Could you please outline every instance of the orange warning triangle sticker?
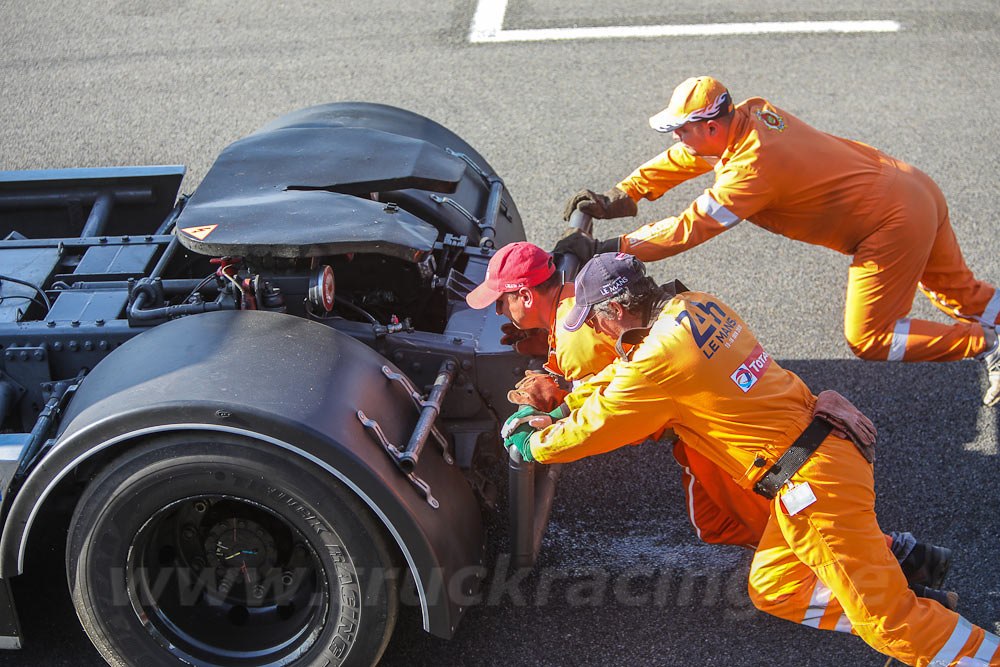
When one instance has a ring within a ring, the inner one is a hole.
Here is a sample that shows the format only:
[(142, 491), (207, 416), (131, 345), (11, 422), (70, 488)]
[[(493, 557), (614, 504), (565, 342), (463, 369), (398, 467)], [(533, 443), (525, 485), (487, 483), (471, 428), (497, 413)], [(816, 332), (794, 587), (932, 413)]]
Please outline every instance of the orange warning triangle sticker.
[(182, 232), (199, 240), (203, 240), (219, 225), (207, 225), (203, 226), (199, 226), (180, 229)]

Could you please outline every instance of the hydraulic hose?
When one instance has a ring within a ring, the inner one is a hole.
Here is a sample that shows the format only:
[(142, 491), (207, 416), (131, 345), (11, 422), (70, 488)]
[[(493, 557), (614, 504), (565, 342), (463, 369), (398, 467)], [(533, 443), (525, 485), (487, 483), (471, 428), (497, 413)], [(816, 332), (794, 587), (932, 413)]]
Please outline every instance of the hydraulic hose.
[(174, 305), (147, 309), (143, 308), (148, 298), (146, 292), (139, 292), (136, 297), (129, 311), (129, 316), (133, 319), (139, 321), (148, 321), (174, 318), (179, 316), (196, 314), (206, 312), (214, 312), (228, 308), (218, 301)]

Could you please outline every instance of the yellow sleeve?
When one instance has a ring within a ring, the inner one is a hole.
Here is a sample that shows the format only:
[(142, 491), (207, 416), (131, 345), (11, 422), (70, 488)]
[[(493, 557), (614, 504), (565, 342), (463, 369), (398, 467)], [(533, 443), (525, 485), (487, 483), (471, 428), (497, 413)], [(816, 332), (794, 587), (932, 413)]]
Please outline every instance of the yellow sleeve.
[(753, 169), (736, 166), (724, 168), (718, 173), (716, 183), (702, 194), (679, 217), (669, 217), (642, 227), (622, 237), (621, 251), (633, 254), (643, 261), (657, 260), (677, 254), (716, 236), (768, 206), (773, 198), (773, 190), (764, 178)]
[(596, 374), (592, 375), (583, 382), (575, 386), (572, 391), (564, 398), (564, 403), (572, 410), (579, 408), (586, 400), (592, 394), (600, 391), (609, 384), (615, 375), (614, 364), (611, 364)]
[(598, 333), (588, 326), (584, 326), (572, 332), (565, 330), (563, 324), (568, 313), (575, 303), (573, 296), (560, 301), (554, 326), (554, 358), (550, 367), (572, 383), (582, 381), (604, 369), (617, 358), (613, 341), (608, 337)]
[(660, 386), (648, 381), (639, 370), (626, 363), (616, 363), (597, 376), (590, 382), (569, 394), (574, 398), (567, 402), (571, 409), (570, 415), (546, 428), (531, 435), (529, 441), (534, 459), (543, 463), (568, 462), (615, 449), (624, 445), (643, 441), (651, 433), (657, 430), (670, 419), (672, 402), (662, 394)]
[(711, 164), (699, 157), (689, 153), (682, 144), (678, 143), (637, 168), (625, 179), (615, 186), (625, 192), (635, 201), (645, 198), (651, 200), (657, 199), (670, 189), (683, 182), (713, 170)]

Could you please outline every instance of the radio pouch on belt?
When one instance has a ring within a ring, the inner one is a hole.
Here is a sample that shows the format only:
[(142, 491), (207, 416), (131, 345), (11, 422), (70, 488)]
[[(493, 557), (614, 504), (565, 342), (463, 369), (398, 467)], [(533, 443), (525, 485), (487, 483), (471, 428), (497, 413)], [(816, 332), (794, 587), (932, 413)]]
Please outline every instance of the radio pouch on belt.
[(832, 425), (815, 417), (810, 424), (788, 448), (775, 463), (757, 482), (754, 486), (755, 492), (769, 499), (773, 499), (779, 490), (800, 468), (832, 430)]

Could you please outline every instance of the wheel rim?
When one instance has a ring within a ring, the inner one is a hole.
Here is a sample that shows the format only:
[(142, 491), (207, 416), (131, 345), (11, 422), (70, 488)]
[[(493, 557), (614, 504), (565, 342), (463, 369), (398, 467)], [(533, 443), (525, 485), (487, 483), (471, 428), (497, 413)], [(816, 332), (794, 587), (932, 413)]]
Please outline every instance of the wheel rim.
[(188, 663), (202, 665), (285, 665), (300, 657), (314, 645), (329, 614), (330, 600), (328, 580), (315, 548), (302, 532), (270, 509), (246, 499), (220, 495), (204, 495), (182, 499), (160, 509), (138, 530), (130, 546), (126, 569), (126, 589), (134, 612), (145, 628), (166, 649)]

